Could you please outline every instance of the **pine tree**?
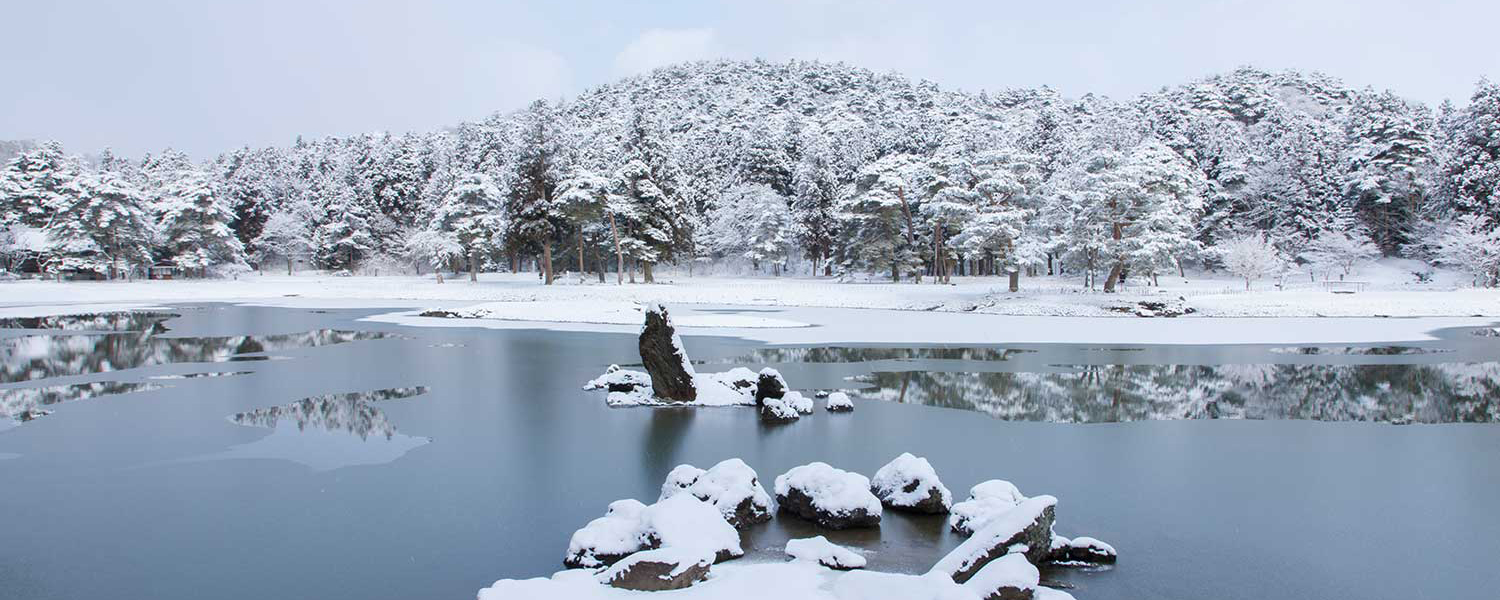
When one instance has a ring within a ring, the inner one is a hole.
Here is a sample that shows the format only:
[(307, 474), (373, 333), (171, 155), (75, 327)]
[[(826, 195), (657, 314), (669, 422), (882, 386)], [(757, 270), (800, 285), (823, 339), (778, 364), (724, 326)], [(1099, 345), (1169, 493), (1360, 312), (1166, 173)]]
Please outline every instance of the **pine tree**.
[(445, 197), (435, 213), (429, 229), (451, 236), (468, 260), (471, 281), (477, 281), (477, 274), (481, 265), (481, 257), (492, 253), (499, 248), (507, 230), (507, 224), (500, 209), (504, 201), (503, 194), (490, 178), (481, 174), (474, 173), (462, 178)]
[(545, 101), (537, 101), (517, 117), (515, 173), (507, 209), (510, 219), (507, 237), (513, 249), (529, 252), (537, 251), (541, 252), (545, 284), (552, 285), (554, 278), (551, 249), (562, 231), (562, 217), (556, 213), (553, 204), (557, 185), (564, 171), (560, 155), (561, 143), (557, 111)]
[(158, 211), (163, 249), (180, 267), (189, 272), (195, 269), (200, 276), (206, 276), (210, 266), (242, 264), (243, 260), (243, 246), (230, 227), (234, 215), (229, 207), (215, 192), (215, 187), (210, 176), (196, 169), (183, 172), (176, 179), (165, 184), (160, 191)]
[(64, 154), (62, 146), (56, 142), (51, 141), (40, 144), (31, 150), (21, 153), (11, 160), (0, 179), (0, 225), (11, 225), (18, 224), (35, 228), (45, 228), (52, 219), (67, 187), (77, 175), (79, 170), (76, 164)]
[(1441, 169), (1445, 179), (1446, 191), (1453, 213), (1482, 215), (1493, 220), (1500, 220), (1500, 85), (1482, 79), (1477, 85), (1468, 105), (1447, 120), (1448, 139)]
[(59, 270), (85, 271), (106, 274), (111, 279), (117, 279), (133, 268), (149, 265), (151, 259), (150, 242), (152, 225), (141, 194), (130, 183), (110, 172), (95, 173), (85, 172), (71, 180), (58, 196), (54, 214), (45, 230), (52, 259), (49, 263)]

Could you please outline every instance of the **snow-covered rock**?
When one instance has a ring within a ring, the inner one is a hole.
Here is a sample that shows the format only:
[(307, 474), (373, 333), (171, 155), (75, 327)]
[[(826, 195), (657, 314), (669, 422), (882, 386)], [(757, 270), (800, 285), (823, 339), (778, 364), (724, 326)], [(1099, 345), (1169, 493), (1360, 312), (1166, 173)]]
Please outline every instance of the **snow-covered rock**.
[(853, 527), (871, 527), (879, 525), (882, 510), (880, 500), (870, 492), (870, 480), (864, 476), (834, 468), (821, 461), (793, 468), (775, 479), (776, 500), (781, 509), (830, 529), (841, 529)]
[(628, 555), (651, 546), (651, 539), (641, 524), (641, 514), (647, 507), (640, 502), (630, 498), (610, 503), (605, 516), (592, 521), (572, 535), (563, 565), (569, 568), (591, 568), (612, 564)]
[(612, 503), (606, 516), (596, 519), (573, 534), (563, 565), (570, 568), (590, 568), (610, 565), (638, 551), (659, 548), (697, 548), (713, 553), (719, 561), (744, 555), (738, 532), (726, 522), (717, 509), (689, 494), (677, 494), (648, 506), (634, 500), (623, 500)]
[(681, 340), (671, 323), (669, 312), (661, 302), (648, 304), (645, 314), (645, 322), (638, 340), (638, 349), (644, 366), (651, 379), (655, 396), (664, 400), (677, 403), (694, 402), (697, 398), (695, 373)]
[(739, 458), (732, 458), (720, 462), (706, 471), (689, 465), (680, 465), (672, 470), (663, 485), (661, 501), (683, 492), (714, 506), (731, 526), (742, 529), (752, 524), (765, 522), (771, 519), (771, 498), (759, 482), (757, 473)]
[(662, 485), (658, 501), (667, 499), (690, 488), (706, 471), (689, 464), (683, 464), (671, 469)]
[(995, 518), (935, 564), (931, 572), (948, 574), (959, 583), (965, 582), (991, 561), (1008, 554), (1024, 554), (1029, 562), (1039, 565), (1049, 557), (1051, 546), (1051, 529), (1055, 519), (1056, 498), (1045, 494), (1027, 500)]
[(983, 567), (962, 585), (986, 600), (1032, 600), (1040, 580), (1040, 571), (1021, 554), (1010, 554), (991, 561)]
[(800, 392), (794, 391), (787, 391), (782, 398), (783, 402), (801, 414), (805, 415), (814, 413), (814, 404), (813, 400), (804, 396)]
[(633, 392), (639, 389), (649, 390), (651, 386), (650, 376), (643, 372), (623, 369), (617, 365), (611, 364), (602, 375), (585, 384), (583, 390), (597, 390), (602, 389), (612, 392)]
[(795, 406), (783, 398), (765, 398), (760, 405), (760, 416), (763, 421), (769, 423), (784, 423), (798, 420), (802, 412)]
[(1112, 546), (1095, 538), (1083, 536), (1070, 539), (1054, 535), (1048, 561), (1054, 563), (1069, 566), (1089, 566), (1113, 564), (1117, 561), (1117, 552)]
[(863, 568), (866, 563), (865, 557), (850, 549), (830, 542), (823, 536), (789, 540), (785, 547), (785, 553), (795, 560), (812, 561), (827, 567), (840, 570)]
[(711, 566), (715, 560), (714, 554), (699, 548), (664, 548), (637, 552), (626, 557), (596, 576), (598, 582), (617, 588), (640, 591), (659, 591), (683, 589), (707, 578)]
[(768, 367), (763, 369), (758, 373), (755, 395), (756, 404), (761, 404), (766, 398), (782, 398), (788, 389), (787, 382), (777, 370)]
[(907, 453), (903, 453), (877, 471), (872, 481), (871, 491), (878, 497), (883, 505), (892, 509), (931, 514), (947, 513), (952, 505), (952, 494), (941, 482), (928, 460)]
[(826, 404), (826, 410), (830, 412), (848, 412), (853, 411), (854, 407), (850, 398), (845, 392), (832, 392), (827, 395)]
[(992, 479), (973, 486), (968, 500), (952, 505), (948, 522), (951, 529), (961, 535), (969, 535), (981, 528), (993, 518), (1008, 511), (1027, 499), (1015, 486), (1006, 480)]

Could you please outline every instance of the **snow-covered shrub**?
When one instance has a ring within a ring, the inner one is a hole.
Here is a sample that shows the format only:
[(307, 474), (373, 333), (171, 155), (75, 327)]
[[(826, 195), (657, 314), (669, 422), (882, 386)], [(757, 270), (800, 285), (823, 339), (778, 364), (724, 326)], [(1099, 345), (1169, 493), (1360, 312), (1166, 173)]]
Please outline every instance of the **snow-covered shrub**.
[(1251, 288), (1251, 282), (1257, 279), (1278, 274), (1285, 270), (1287, 262), (1285, 258), (1275, 246), (1262, 235), (1250, 234), (1225, 240), (1212, 248), (1213, 253), (1222, 261), (1226, 269), (1245, 280), (1247, 290)]

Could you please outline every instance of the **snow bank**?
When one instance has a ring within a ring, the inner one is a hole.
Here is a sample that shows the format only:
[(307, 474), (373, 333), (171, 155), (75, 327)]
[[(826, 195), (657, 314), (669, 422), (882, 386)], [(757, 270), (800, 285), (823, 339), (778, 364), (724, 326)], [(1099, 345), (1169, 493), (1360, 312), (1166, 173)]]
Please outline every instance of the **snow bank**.
[(844, 570), (862, 568), (867, 564), (865, 557), (854, 551), (828, 541), (823, 535), (815, 537), (789, 540), (785, 547), (785, 553), (795, 560), (810, 561), (835, 569)]
[[(617, 325), (638, 325), (643, 319), (643, 305), (631, 302), (600, 300), (570, 300), (566, 301), (523, 301), (489, 302), (461, 307), (430, 311), (434, 318), (489, 320), (553, 323), (571, 323)], [(739, 314), (685, 314), (671, 318), (675, 327), (708, 328), (741, 328), (748, 329), (808, 327), (808, 323), (762, 316)]]
[[(982, 600), (982, 596), (941, 576), (924, 576), (856, 571), (833, 571), (808, 561), (744, 565), (722, 564), (714, 566), (709, 579), (684, 590), (670, 592), (668, 597), (690, 600), (762, 600), (767, 598), (809, 600)], [(478, 592), (476, 600), (515, 600), (528, 599), (571, 600), (610, 600), (643, 598), (642, 593), (600, 585), (592, 572), (580, 570), (560, 571), (551, 577), (520, 580), (500, 580)], [(1073, 600), (1069, 593), (1038, 586), (1033, 600)]]
[(778, 503), (782, 508), (825, 527), (837, 529), (848, 527), (878, 525), (881, 514), (881, 502), (870, 491), (870, 480), (864, 476), (834, 468), (821, 461), (793, 468), (775, 479), (775, 490)]
[(953, 532), (963, 535), (969, 535), (985, 526), (989, 521), (1026, 500), (1017, 487), (1005, 480), (992, 479), (973, 486), (968, 500), (954, 504), (951, 508), (948, 523)]
[(640, 522), (640, 516), (647, 506), (631, 498), (610, 503), (605, 516), (592, 521), (572, 535), (564, 562), (568, 567), (598, 567), (618, 560), (650, 545), (649, 535)]
[(952, 493), (940, 481), (935, 470), (927, 460), (908, 453), (903, 453), (877, 471), (872, 481), (872, 490), (884, 506), (928, 513), (947, 513), (952, 503)]

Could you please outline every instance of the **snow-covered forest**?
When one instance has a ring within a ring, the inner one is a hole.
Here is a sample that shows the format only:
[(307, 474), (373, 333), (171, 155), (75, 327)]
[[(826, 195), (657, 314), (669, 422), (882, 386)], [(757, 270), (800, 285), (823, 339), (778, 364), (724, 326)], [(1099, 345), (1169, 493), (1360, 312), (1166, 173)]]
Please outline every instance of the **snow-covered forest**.
[(1060, 275), (1112, 292), (1124, 278), (1144, 283), (1197, 268), (1225, 269), (1247, 281), (1289, 274), (1337, 280), (1359, 263), (1382, 255), (1414, 258), (1472, 274), (1474, 285), (1500, 285), (1500, 86), (1482, 79), (1465, 105), (1428, 106), (1372, 89), (1352, 89), (1325, 75), (1243, 69), (1122, 101), (1091, 95), (1068, 99), (1047, 88), (971, 93), (846, 66), (811, 62), (718, 61), (681, 64), (594, 88), (564, 102), (538, 100), (524, 109), (439, 131), (299, 140), (289, 147), (243, 148), (199, 164), (170, 149), (137, 159), (104, 152), (81, 159), (52, 142), (12, 147), (0, 181), (0, 268), (56, 275), (139, 277), (147, 266), (169, 261), (191, 276), (227, 276), (254, 268), (290, 270), (300, 265), (349, 272), (538, 271), (546, 284), (565, 270), (612, 282), (653, 280), (653, 266), (720, 268), (833, 277), (939, 281), (958, 275)]

